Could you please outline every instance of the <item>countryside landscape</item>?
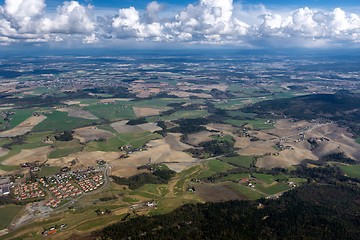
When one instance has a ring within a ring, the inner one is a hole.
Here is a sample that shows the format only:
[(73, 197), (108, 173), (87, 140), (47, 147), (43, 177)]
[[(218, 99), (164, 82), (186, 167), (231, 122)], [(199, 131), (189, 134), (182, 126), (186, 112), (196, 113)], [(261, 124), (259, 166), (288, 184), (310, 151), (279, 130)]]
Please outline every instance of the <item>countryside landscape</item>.
[[(206, 234), (215, 238), (214, 232), (201, 225), (202, 211), (214, 211), (219, 206), (233, 214), (244, 209), (251, 209), (251, 216), (265, 216), (292, 197), (315, 208), (319, 192), (327, 199), (337, 190), (344, 202), (359, 210), (359, 203), (348, 203), (359, 196), (360, 172), (360, 124), (359, 119), (360, 87), (358, 66), (360, 59), (355, 56), (349, 60), (341, 55), (334, 57), (309, 52), (300, 58), (296, 55), (272, 55), (257, 51), (200, 53), (196, 54), (173, 52), (153, 56), (138, 52), (103, 55), (16, 57), (1, 60), (0, 81), (0, 173), (1, 177), (0, 216), (1, 239), (128, 239), (170, 239), (169, 230), (187, 240), (196, 226), (200, 230), (193, 239), (203, 239)], [(349, 212), (350, 217), (342, 220), (349, 229), (349, 239), (356, 239), (357, 223), (349, 220), (354, 212)], [(197, 221), (187, 215), (189, 211), (200, 215)], [(276, 238), (288, 238), (290, 231), (283, 233)], [(307, 216), (299, 206), (299, 216)], [(249, 234), (244, 239), (260, 237)], [(240, 200), (242, 208), (233, 204)], [(309, 227), (304, 233), (313, 231)]]

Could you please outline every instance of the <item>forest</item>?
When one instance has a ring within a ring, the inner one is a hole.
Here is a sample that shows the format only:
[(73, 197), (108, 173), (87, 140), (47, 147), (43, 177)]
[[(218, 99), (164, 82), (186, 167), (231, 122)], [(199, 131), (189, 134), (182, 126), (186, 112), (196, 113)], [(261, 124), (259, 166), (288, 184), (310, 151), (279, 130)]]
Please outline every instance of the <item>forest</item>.
[(360, 190), (356, 187), (341, 185), (310, 184), (288, 192), (278, 199), (261, 199), (255, 202), (249, 201), (236, 201), (190, 205), (186, 205), (166, 215), (148, 217), (142, 216), (124, 222), (120, 222), (109, 226), (93, 235), (105, 239), (358, 239), (360, 232), (360, 220), (359, 216), (360, 208)]

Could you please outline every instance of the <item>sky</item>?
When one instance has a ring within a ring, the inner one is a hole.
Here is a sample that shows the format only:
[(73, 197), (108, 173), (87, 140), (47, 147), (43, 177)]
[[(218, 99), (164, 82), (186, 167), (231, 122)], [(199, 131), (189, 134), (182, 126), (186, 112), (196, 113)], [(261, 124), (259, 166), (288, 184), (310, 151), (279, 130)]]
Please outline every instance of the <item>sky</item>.
[(53, 48), (124, 48), (173, 48), (196, 47), (202, 48), (215, 47), (230, 47), (246, 49), (269, 48), (360, 48), (360, 2), (356, 0), (252, 0), (177, 0), (152, 1), (138, 0), (85, 0), (73, 1), (51, 0), (0, 0), (0, 48), (4, 50), (22, 47)]

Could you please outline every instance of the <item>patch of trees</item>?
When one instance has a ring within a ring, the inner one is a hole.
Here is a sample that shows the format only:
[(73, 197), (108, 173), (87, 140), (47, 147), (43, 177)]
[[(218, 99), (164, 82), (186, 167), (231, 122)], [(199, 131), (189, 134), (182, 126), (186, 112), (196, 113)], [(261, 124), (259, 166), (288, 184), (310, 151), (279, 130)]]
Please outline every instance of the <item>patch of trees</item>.
[[(358, 214), (360, 210), (358, 199), (360, 199), (360, 192), (359, 188), (349, 186), (319, 185), (302, 186), (286, 193), (278, 200), (268, 200), (262, 199), (256, 202), (246, 201), (233, 201), (218, 203), (211, 203), (183, 206), (171, 213), (164, 215), (148, 217), (142, 216), (111, 225), (93, 235), (102, 239), (212, 239), (350, 239), (358, 239), (360, 232)], [(258, 208), (260, 203), (262, 207)]]
[(12, 146), (15, 145), (21, 145), (25, 144), (26, 139), (27, 139), (26, 135), (21, 135), (23, 136), (18, 136), (10, 138), (11, 142), (4, 144), (2, 147), (9, 150), (12, 150)]
[(203, 147), (203, 150), (208, 153), (215, 156), (220, 155), (228, 154), (235, 151), (234, 146), (235, 142), (231, 141), (219, 140), (211, 140), (213, 141), (205, 142), (202, 143), (198, 146)]
[(126, 178), (115, 176), (111, 176), (111, 177), (114, 181), (116, 183), (120, 185), (127, 185), (130, 189), (134, 190), (139, 188), (145, 185), (146, 184), (165, 184), (169, 182), (171, 178), (175, 176), (175, 172), (171, 170), (165, 169), (163, 170), (157, 170), (151, 173), (143, 173), (132, 176), (128, 178)]
[(146, 118), (143, 117), (139, 118), (130, 120), (125, 124), (129, 125), (137, 125), (147, 123), (147, 122)]
[(108, 196), (106, 197), (102, 197), (98, 199), (102, 202), (105, 202), (115, 200), (119, 198), (116, 196)]
[(164, 137), (168, 136), (167, 135), (167, 126), (165, 122), (163, 121), (158, 121), (157, 124), (158, 127), (162, 128), (162, 130), (155, 131), (154, 133), (157, 133)]
[(213, 98), (218, 99), (227, 99), (235, 96), (231, 94), (231, 93), (218, 90), (219, 89), (213, 89), (210, 91), (210, 95), (211, 94)]
[(72, 131), (65, 131), (60, 133), (59, 133), (54, 136), (54, 138), (58, 141), (71, 141), (73, 140), (73, 136)]
[(337, 162), (349, 164), (355, 164), (356, 162), (356, 161), (352, 159), (347, 157), (343, 152), (338, 152), (340, 153), (334, 153), (321, 157), (319, 161), (322, 162)]
[(313, 168), (308, 168), (302, 165), (299, 165), (295, 170), (291, 172), (292, 175), (304, 178), (307, 178), (309, 182), (326, 183), (330, 184), (347, 183), (360, 183), (360, 179), (346, 177), (338, 166), (325, 166), (323, 167), (321, 166)]
[(201, 125), (205, 125), (209, 123), (209, 122), (207, 119), (203, 118), (198, 118), (194, 119), (183, 119), (175, 121), (179, 126), (172, 129), (170, 130), (173, 132), (179, 132), (184, 134), (188, 134), (195, 133), (206, 130), (207, 129), (203, 126)]
[(137, 96), (134, 94), (129, 92), (128, 88), (127, 88), (123, 86), (105, 86), (103, 87), (97, 87), (87, 88), (83, 90), (85, 93), (100, 94), (109, 94), (116, 98), (132, 98)]

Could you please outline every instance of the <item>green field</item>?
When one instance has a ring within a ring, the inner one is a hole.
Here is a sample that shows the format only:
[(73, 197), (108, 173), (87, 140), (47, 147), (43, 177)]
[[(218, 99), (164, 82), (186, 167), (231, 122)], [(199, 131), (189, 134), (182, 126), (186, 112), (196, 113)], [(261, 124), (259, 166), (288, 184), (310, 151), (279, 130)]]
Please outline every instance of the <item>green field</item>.
[(199, 198), (198, 200), (194, 194), (193, 199), (187, 199), (176, 197), (172, 198), (160, 199), (157, 203), (157, 208), (152, 210), (149, 214), (152, 215), (160, 215), (168, 213), (184, 205), (185, 204), (194, 204), (199, 203), (201, 202)]
[(122, 140), (117, 137), (113, 137), (113, 138), (108, 139), (105, 141), (94, 141), (88, 142), (84, 149), (84, 151), (103, 151), (108, 152), (119, 151), (119, 147), (120, 148), (126, 145), (126, 142)]
[(119, 104), (96, 104), (87, 107), (84, 109), (89, 111), (99, 118), (108, 120), (112, 122), (119, 120), (123, 120), (134, 119), (136, 118), (135, 114), (131, 106)]
[(240, 98), (242, 99), (233, 99), (226, 101), (228, 102), (214, 103), (215, 107), (227, 110), (235, 110), (240, 108), (244, 106), (245, 105), (244, 101), (248, 99)]
[(138, 199), (130, 197), (125, 197), (121, 200), (124, 202), (131, 203), (135, 203), (139, 201)]
[(58, 158), (67, 156), (71, 154), (72, 153), (80, 152), (81, 151), (83, 147), (78, 139), (74, 139), (71, 141), (65, 142), (59, 141), (55, 141), (53, 145), (55, 149), (56, 150), (52, 151), (49, 155), (49, 158)]
[(237, 192), (244, 197), (250, 200), (254, 200), (259, 199), (266, 196), (258, 192), (251, 188), (249, 188), (239, 184), (231, 182), (229, 182), (225, 184), (230, 187), (233, 190)]
[(245, 173), (241, 173), (243, 174), (230, 174), (217, 180), (218, 182), (233, 181), (240, 181), (240, 180), (245, 178), (249, 178), (249, 174)]
[(343, 165), (344, 166), (340, 166), (340, 169), (348, 176), (354, 178), (360, 178), (360, 165), (351, 165), (347, 166)]
[(5, 206), (1, 206), (0, 209), (0, 230), (6, 228), (11, 222), (14, 218), (23, 208), (23, 206), (11, 205), (7, 205)]
[(62, 167), (56, 167), (48, 166), (44, 166), (46, 167), (41, 167), (41, 170), (37, 173), (38, 177), (51, 176), (56, 174), (60, 172), (61, 168)]
[(210, 177), (215, 174), (225, 172), (235, 167), (229, 164), (222, 161), (215, 159), (217, 160), (209, 160), (206, 164), (208, 169), (200, 174), (200, 175), (197, 177), (201, 179)]
[(179, 111), (178, 111), (169, 116), (151, 117), (150, 120), (156, 119), (160, 119), (164, 121), (168, 121), (180, 119), (188, 119), (201, 118), (206, 116), (209, 114), (208, 111), (204, 110), (191, 110), (187, 111), (185, 110), (181, 110)]
[(230, 120), (226, 120), (225, 122), (230, 124), (236, 127), (242, 127), (242, 126), (247, 124), (252, 126), (255, 129), (264, 130), (268, 129), (272, 129), (274, 128), (274, 124), (265, 124), (266, 120), (262, 119), (246, 120), (228, 119)]
[(155, 99), (150, 99), (135, 101), (131, 101), (127, 103), (130, 105), (136, 107), (141, 107), (158, 108), (162, 108), (167, 107), (168, 104), (173, 103), (179, 103), (183, 102), (192, 103), (203, 103), (204, 101), (200, 99), (188, 99), (168, 98), (153, 98)]
[(50, 114), (46, 114), (47, 118), (42, 122), (35, 127), (34, 127), (33, 131), (39, 132), (46, 131), (70, 131), (76, 128), (85, 127), (83, 126), (88, 126), (96, 122), (97, 121), (85, 119), (72, 117), (68, 116), (68, 113), (64, 112), (55, 111)]
[(271, 195), (272, 195), (283, 192), (288, 190), (292, 188), (286, 183), (276, 183), (276, 184), (266, 187), (262, 185), (256, 185), (256, 189), (266, 194)]
[(152, 199), (156, 199), (162, 197), (163, 197), (169, 192), (168, 189), (167, 185), (148, 184), (147, 184), (142, 187), (131, 192), (130, 191), (130, 195), (135, 195), (143, 197)]
[(248, 118), (252, 118), (256, 117), (256, 114), (252, 113), (247, 113), (240, 111), (227, 111), (227, 114), (232, 117), (236, 118), (237, 117)]
[[(24, 144), (18, 145), (12, 145), (11, 148), (12, 148), (8, 154), (2, 157), (0, 157), (0, 162), (5, 160), (19, 153), (23, 149), (32, 149), (44, 146), (48, 146), (48, 144), (43, 143), (43, 141), (46, 137), (47, 136), (51, 136), (51, 132), (43, 132), (39, 133), (33, 133), (29, 134), (24, 137)], [(6, 143), (10, 142), (6, 140), (4, 141), (5, 140), (1, 141), (1, 146), (5, 143)]]
[(257, 179), (267, 184), (273, 184), (271, 183), (275, 182), (275, 177), (273, 175), (267, 174), (253, 173), (252, 175)]
[(9, 123), (10, 126), (7, 128), (6, 129), (4, 124), (0, 125), (0, 130), (5, 130), (11, 129), (15, 127), (24, 121), (28, 118), (32, 116), (32, 113), (35, 111), (32, 109), (13, 109), (15, 110), (10, 110), (15, 112), (15, 114), (10, 117), (12, 118)]
[(360, 144), (360, 137), (356, 139), (356, 142)]
[(140, 148), (145, 145), (151, 140), (153, 140), (161, 138), (162, 136), (158, 134), (156, 134), (149, 132), (135, 132), (131, 133), (115, 134), (118, 135), (105, 141), (92, 141), (88, 143), (84, 149), (86, 151), (119, 151), (119, 148), (127, 145), (131, 145), (133, 149), (134, 148)]
[(228, 163), (232, 165), (244, 167), (250, 167), (252, 163), (253, 165), (254, 159), (254, 157), (250, 156), (238, 156), (234, 157), (228, 157), (220, 158), (220, 160), (221, 160)]
[(159, 134), (148, 132), (133, 132), (131, 133), (126, 133), (118, 134), (118, 136), (121, 140), (126, 142), (126, 145), (131, 145), (133, 149), (134, 148), (138, 148), (142, 147), (151, 140), (159, 139), (163, 137)]

